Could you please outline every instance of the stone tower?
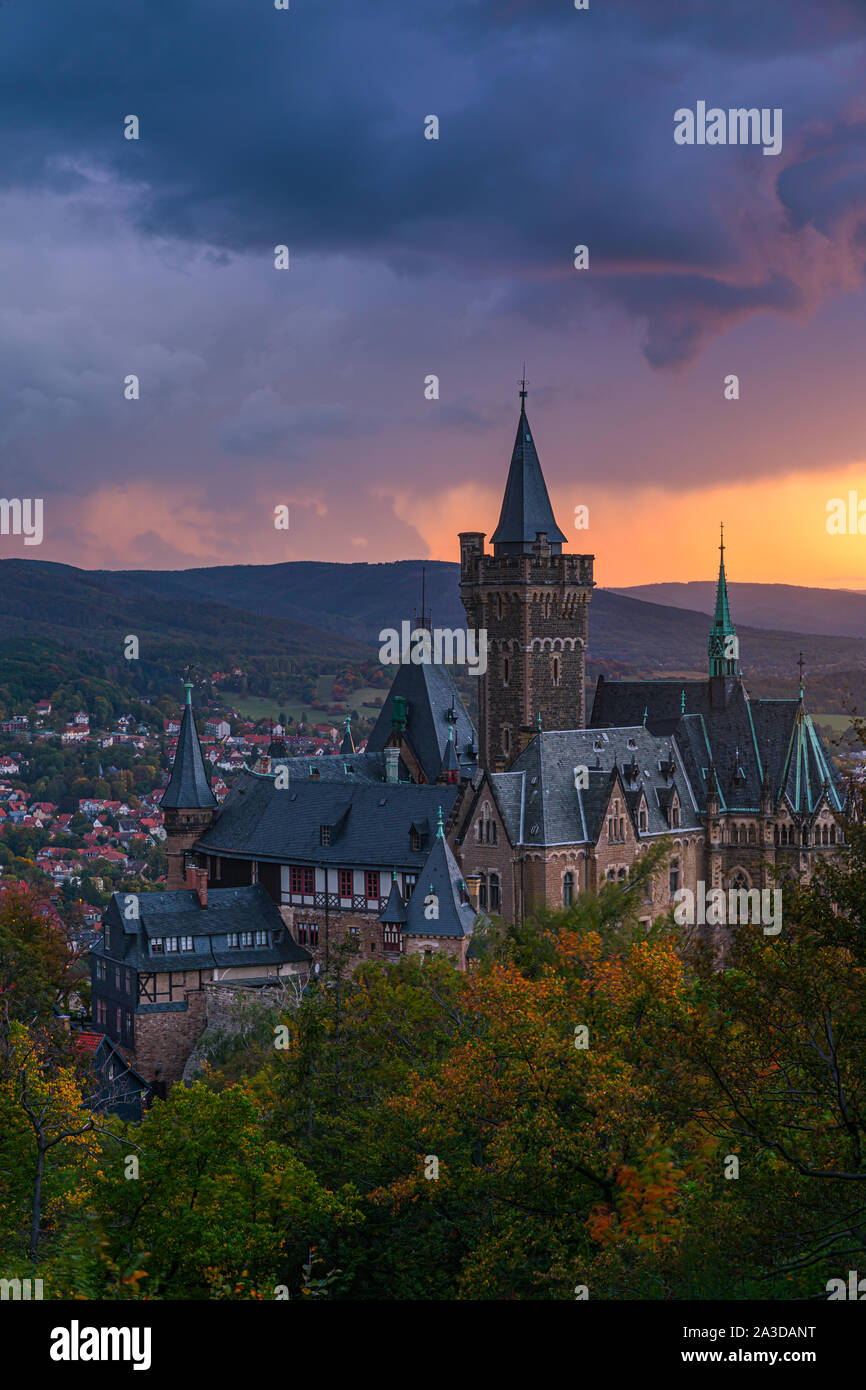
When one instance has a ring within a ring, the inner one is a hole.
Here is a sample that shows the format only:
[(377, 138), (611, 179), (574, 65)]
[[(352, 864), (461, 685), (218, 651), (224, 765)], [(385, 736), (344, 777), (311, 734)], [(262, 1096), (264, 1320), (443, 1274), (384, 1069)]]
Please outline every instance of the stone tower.
[(487, 671), (479, 679), (479, 764), (492, 772), (506, 769), (537, 729), (566, 730), (585, 727), (585, 657), (588, 627), (587, 607), (593, 587), (593, 556), (563, 554), (566, 539), (555, 520), (525, 408), (525, 381), (520, 392), (520, 416), (499, 522), (492, 537), (493, 555), (484, 553), (484, 533), (461, 532), (461, 594), (469, 628), (487, 631)]
[(168, 864), (166, 890), (181, 889), (185, 886), (185, 854), (211, 823), (216, 803), (207, 778), (203, 757), (194, 721), (191, 701), (192, 681), (188, 678), (185, 682), (186, 699), (171, 776), (161, 802), (165, 823)]

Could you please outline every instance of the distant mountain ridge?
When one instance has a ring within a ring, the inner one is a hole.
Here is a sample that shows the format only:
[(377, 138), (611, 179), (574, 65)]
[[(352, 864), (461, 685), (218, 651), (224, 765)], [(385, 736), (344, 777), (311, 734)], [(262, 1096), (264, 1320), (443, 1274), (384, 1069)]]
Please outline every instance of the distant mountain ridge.
[[(40, 635), (86, 650), (115, 651), (125, 633), (138, 633), (160, 664), (182, 665), (187, 650), (220, 666), (230, 655), (287, 656), (300, 659), (361, 660), (375, 656), (380, 632), (420, 613), (423, 569), (426, 603), (436, 627), (464, 626), (457, 563), (437, 561), (401, 561), (376, 564), (301, 561), (259, 566), (226, 566), (175, 571), (84, 571), (50, 561), (0, 560), (0, 659), (3, 638)], [(866, 700), (866, 596), (790, 586), (729, 584), (743, 668), (754, 694), (792, 698), (796, 693), (798, 655), (803, 650), (813, 708), (847, 708), (848, 692)], [(712, 584), (679, 585), (642, 586), (639, 598), (635, 590), (595, 589), (590, 606), (589, 672), (644, 676), (696, 675), (707, 670), (708, 594)], [(689, 607), (647, 600), (652, 592), (669, 596), (674, 589), (685, 591)], [(778, 629), (769, 622), (774, 617), (791, 625)]]
[[(739, 583), (728, 580), (727, 586), (735, 623), (743, 623), (752, 627), (842, 636), (866, 637), (866, 595), (853, 590), (825, 589), (778, 584)], [(662, 583), (616, 588), (610, 592), (661, 605), (712, 614), (715, 601), (716, 584), (714, 580)]]

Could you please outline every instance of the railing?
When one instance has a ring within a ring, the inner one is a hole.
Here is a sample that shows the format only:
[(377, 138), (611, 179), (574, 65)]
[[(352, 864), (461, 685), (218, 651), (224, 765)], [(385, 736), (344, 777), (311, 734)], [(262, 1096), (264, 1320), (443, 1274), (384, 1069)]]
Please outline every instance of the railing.
[(359, 895), (345, 896), (335, 893), (316, 892), (312, 894), (283, 893), (281, 900), (283, 904), (304, 907), (310, 907), (322, 910), (347, 911), (379, 914), (387, 904), (387, 898), (369, 899)]

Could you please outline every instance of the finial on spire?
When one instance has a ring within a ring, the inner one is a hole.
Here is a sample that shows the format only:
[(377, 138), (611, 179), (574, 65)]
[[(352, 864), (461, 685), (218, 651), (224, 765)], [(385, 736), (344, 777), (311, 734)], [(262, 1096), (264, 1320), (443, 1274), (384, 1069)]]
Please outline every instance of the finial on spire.
[(799, 671), (799, 697), (802, 701), (804, 694), (804, 682), (803, 677), (804, 665), (805, 665), (802, 651), (800, 651), (798, 663)]
[(528, 383), (525, 374), (525, 361), (524, 359), (523, 368), (523, 374), (519, 384), (521, 388), (519, 395), (523, 404), (524, 403), (527, 395), (527, 389)]
[(437, 823), (437, 838), (444, 838), (444, 833), (443, 814), (441, 806), (438, 808)]
[(722, 553), (722, 558), (724, 553), (724, 523), (723, 520), (720, 524), (720, 550)]
[(685, 691), (683, 688), (681, 691), (681, 714), (685, 714)]
[(642, 723), (645, 728), (648, 716), (648, 708), (649, 707), (645, 706)]
[(187, 665), (184, 675), (184, 683), (186, 694), (185, 698), (186, 704), (191, 706), (191, 694), (194, 683), (193, 677), (194, 675), (194, 669), (192, 665)]
[(537, 716), (537, 728), (540, 733), (543, 727), (542, 722), (542, 715), (540, 710)]

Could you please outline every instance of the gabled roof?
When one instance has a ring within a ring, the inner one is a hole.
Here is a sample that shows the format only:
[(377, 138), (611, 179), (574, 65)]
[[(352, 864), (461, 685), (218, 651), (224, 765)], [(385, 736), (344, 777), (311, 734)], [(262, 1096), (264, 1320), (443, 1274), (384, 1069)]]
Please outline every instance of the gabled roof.
[(764, 780), (774, 805), (785, 796), (793, 813), (810, 814), (826, 779), (828, 786), (828, 804), (841, 813), (844, 800), (839, 776), (806, 709), (799, 700), (750, 700), (742, 678), (716, 678), (716, 693), (724, 692), (724, 699), (713, 699), (713, 680), (687, 681), (609, 681), (599, 678), (590, 719), (592, 727), (606, 729), (646, 717), (647, 727), (657, 734), (674, 735), (682, 753), (692, 788), (703, 807), (708, 790), (716, 789), (721, 811), (759, 811)]
[(407, 663), (398, 668), (389, 692), (367, 744), (367, 753), (382, 753), (393, 732), (394, 702), (397, 697), (406, 701), (406, 723), (403, 733), (429, 783), (435, 783), (440, 773), (451, 726), (449, 713), (452, 709), (456, 715), (454, 739), (457, 761), (466, 772), (475, 771), (478, 757), (471, 757), (467, 751), (470, 746), (477, 750), (477, 734), (451, 674), (446, 666), (433, 663)]
[[(509, 823), (509, 836), (515, 823), (518, 800), (514, 777), (521, 777), (522, 838), (511, 842), (529, 845), (593, 844), (598, 841), (612, 794), (621, 794), (633, 821), (644, 794), (647, 807), (647, 836), (670, 833), (665, 813), (672, 789), (677, 791), (681, 805), (681, 829), (700, 827), (699, 811), (677, 742), (669, 737), (659, 738), (640, 725), (628, 728), (540, 732), (511, 767), (510, 773), (490, 775), (500, 805)], [(640, 772), (638, 781), (623, 774), (636, 763)], [(673, 777), (664, 773), (664, 765), (673, 763)], [(578, 768), (586, 768), (586, 777), (575, 777)]]
[[(286, 963), (301, 963), (311, 960), (309, 953), (292, 939), (275, 904), (260, 884), (231, 888), (209, 888), (206, 908), (202, 906), (195, 891), (188, 889), (141, 894), (137, 899), (138, 919), (125, 916), (128, 894), (114, 893), (104, 915), (103, 939), (92, 948), (91, 954), (122, 961), (140, 969), (155, 970), (155, 958), (161, 970), (182, 970), (255, 964), (264, 968)], [(254, 932), (259, 930), (268, 932), (278, 939), (273, 946), (259, 948), (228, 948), (227, 933)], [(148, 944), (153, 938), (191, 936), (192, 950), (151, 956)], [(106, 933), (110, 936), (110, 950), (105, 943)]]
[(194, 721), (191, 700), (192, 683), (186, 682), (186, 698), (176, 750), (169, 781), (162, 798), (161, 806), (186, 809), (215, 807), (216, 803), (207, 778), (204, 761)]
[(544, 532), (556, 553), (560, 553), (562, 544), (567, 539), (556, 523), (532, 434), (522, 400), (516, 436), (499, 522), (491, 538), (494, 548), (494, 555), (529, 553), (538, 533)]
[[(444, 837), (441, 825), (408, 904), (403, 935), (456, 937), (460, 938), (471, 935), (477, 914), (468, 899), (462, 873)], [(430, 900), (430, 894), (436, 898), (435, 906)], [(437, 915), (427, 916), (435, 908)]]
[[(441, 805), (447, 818), (459, 789), (452, 785), (426, 785), (317, 780), (290, 780), (288, 788), (276, 788), (273, 771), (270, 775), (246, 770), (240, 774), (218, 817), (196, 844), (209, 853), (290, 863), (311, 863), (378, 868), (385, 864), (414, 871), (424, 862), (424, 850), (412, 851), (409, 827), (425, 819), (435, 824), (436, 810)], [(320, 826), (339, 826), (329, 845), (321, 845)]]

